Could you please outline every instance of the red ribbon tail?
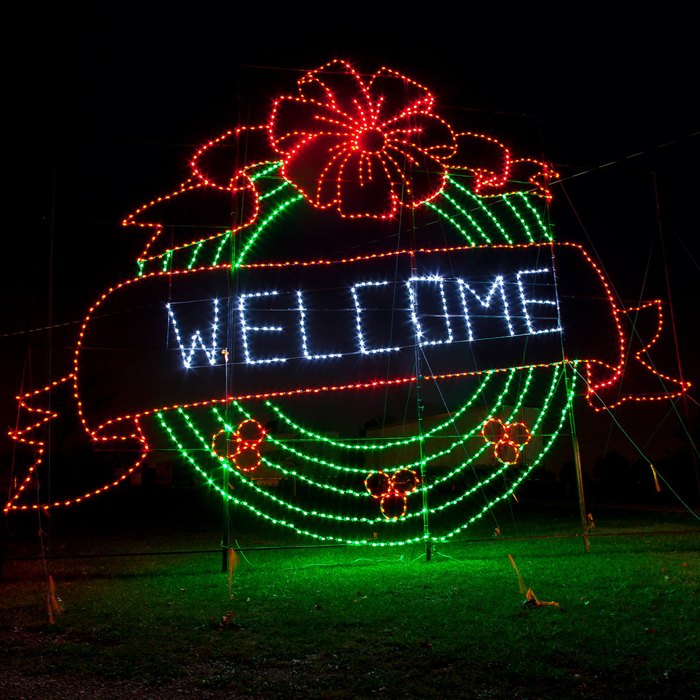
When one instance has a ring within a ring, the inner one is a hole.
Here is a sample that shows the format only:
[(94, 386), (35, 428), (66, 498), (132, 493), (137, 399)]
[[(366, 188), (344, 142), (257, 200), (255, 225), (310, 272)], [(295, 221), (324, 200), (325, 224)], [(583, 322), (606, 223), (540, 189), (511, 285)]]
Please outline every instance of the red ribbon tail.
[(622, 325), (631, 330), (626, 335), (626, 344), (623, 358), (617, 368), (593, 359), (586, 362), (588, 388), (587, 399), (594, 410), (600, 411), (615, 407), (627, 402), (653, 401), (674, 399), (684, 394), (691, 387), (691, 383), (658, 371), (648, 352), (662, 336), (663, 322), (662, 302), (658, 300), (644, 302), (639, 307), (617, 310)]
[(15, 511), (48, 511), (54, 507), (71, 505), (103, 492), (124, 482), (142, 463), (148, 451), (148, 445), (137, 419), (133, 419), (128, 435), (100, 435), (96, 431), (87, 433), (92, 442), (102, 445), (112, 443), (115, 449), (135, 440), (139, 447), (139, 457), (135, 460), (129, 456), (130, 465), (124, 468), (112, 479), (95, 487), (80, 486), (78, 495), (64, 493), (72, 488), (68, 485), (61, 486), (61, 474), (51, 480), (60, 496), (48, 495), (42, 487), (44, 458), (49, 445), (49, 424), (62, 416), (51, 408), (52, 402), (61, 403), (68, 400), (69, 386), (75, 378), (74, 374), (69, 374), (38, 390), (17, 396), (19, 412), (17, 427), (9, 432), (9, 436), (18, 443), (34, 451), (23, 476), (12, 479), (8, 501), (4, 507), (4, 512)]
[(73, 375), (69, 374), (40, 389), (16, 396), (18, 403), (18, 416), (16, 428), (7, 432), (9, 437), (18, 443), (26, 446), (33, 450), (33, 457), (27, 467), (23, 478), (13, 478), (10, 487), (9, 497), (4, 509), (5, 514), (11, 510), (29, 510), (30, 506), (20, 504), (23, 495), (26, 495), (32, 485), (36, 485), (37, 472), (43, 461), (48, 439), (47, 434), (48, 424), (59, 416), (58, 412), (50, 409), (50, 397), (59, 391), (73, 379)]

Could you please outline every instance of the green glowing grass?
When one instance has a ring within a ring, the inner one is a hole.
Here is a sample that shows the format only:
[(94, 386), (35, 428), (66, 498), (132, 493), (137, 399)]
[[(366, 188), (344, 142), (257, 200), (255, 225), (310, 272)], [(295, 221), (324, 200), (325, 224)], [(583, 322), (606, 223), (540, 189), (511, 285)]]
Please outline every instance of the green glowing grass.
[[(179, 691), (207, 698), (218, 693), (256, 698), (449, 697), (671, 697), (690, 697), (697, 690), (700, 610), (700, 532), (683, 534), (692, 524), (688, 518), (648, 515), (625, 523), (599, 514), (590, 554), (583, 554), (581, 538), (489, 540), (441, 544), (428, 565), (419, 544), (391, 551), (363, 548), (247, 551), (234, 574), (232, 602), (228, 597), (226, 574), (220, 572), (220, 554), (59, 560), (50, 564), (65, 611), (54, 626), (46, 625), (41, 562), (6, 562), (0, 617), (0, 686), (4, 697), (70, 696), (82, 689), (95, 697), (100, 687), (121, 696), (168, 697)], [(216, 529), (175, 536), (161, 529), (125, 535), (96, 534), (86, 531), (52, 539), (56, 552), (71, 553), (217, 548)], [(562, 520), (524, 518), (502, 528), (504, 534), (574, 534), (577, 529), (573, 505)], [(540, 599), (559, 601), (560, 608), (525, 609), (508, 553), (513, 555), (524, 579)], [(634, 529), (644, 536), (601, 537)], [(257, 536), (241, 534), (242, 542), (253, 543)], [(222, 620), (230, 609), (234, 614), (229, 625)], [(660, 530), (679, 534), (652, 535)]]

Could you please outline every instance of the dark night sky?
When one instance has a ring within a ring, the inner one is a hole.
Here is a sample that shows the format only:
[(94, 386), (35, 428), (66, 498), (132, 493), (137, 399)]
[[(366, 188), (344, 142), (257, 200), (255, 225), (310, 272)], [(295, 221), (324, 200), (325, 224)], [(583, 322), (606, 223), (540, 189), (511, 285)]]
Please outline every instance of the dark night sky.
[[(12, 398), (28, 375), (25, 360), (31, 348), (33, 385), (45, 376), (48, 333), (32, 329), (78, 321), (95, 298), (110, 284), (131, 275), (143, 241), (139, 234), (120, 229), (120, 219), (141, 203), (174, 187), (183, 177), (193, 148), (239, 122), (263, 115), (274, 95), (292, 92), (299, 73), (335, 57), (348, 59), (368, 73), (385, 63), (425, 83), (468, 129), (484, 130), (507, 143), (517, 155), (544, 156), (563, 174), (563, 186), (554, 187), (553, 217), (557, 238), (581, 241), (598, 256), (625, 302), (667, 295), (656, 203), (658, 199), (685, 377), (700, 383), (700, 344), (696, 330), (698, 294), (697, 149), (700, 118), (696, 105), (698, 61), (689, 18), (670, 13), (616, 18), (587, 9), (587, 17), (466, 9), (462, 18), (446, 12), (396, 19), (396, 10), (380, 16), (370, 7), (348, 6), (341, 21), (320, 13), (312, 29), (310, 11), (290, 10), (270, 24), (266, 11), (227, 11), (200, 3), (188, 14), (162, 14), (114, 5), (114, 10), (65, 11), (60, 16), (18, 21), (18, 45), (10, 82), (13, 130), (6, 133), (15, 190), (5, 203), (14, 223), (5, 230), (4, 298), (8, 300), (0, 328), (2, 426), (14, 424), (16, 412)], [(0, 455), (9, 453), (9, 440), (1, 439)]]

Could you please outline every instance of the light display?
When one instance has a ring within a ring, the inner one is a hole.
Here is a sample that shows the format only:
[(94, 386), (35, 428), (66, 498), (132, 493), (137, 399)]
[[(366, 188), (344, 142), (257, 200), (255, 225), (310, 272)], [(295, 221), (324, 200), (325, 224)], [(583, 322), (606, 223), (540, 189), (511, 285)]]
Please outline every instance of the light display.
[[(211, 449), (218, 457), (230, 460), (241, 472), (253, 472), (260, 466), (262, 458), (259, 448), (265, 437), (266, 433), (265, 429), (255, 419), (245, 419), (237, 427), (233, 435), (233, 449), (230, 449), (230, 431), (222, 428), (213, 435)], [(221, 450), (219, 437), (226, 441), (223, 450)]]
[(393, 218), (400, 207), (417, 207), (434, 198), (444, 187), (447, 171), (445, 163), (457, 150), (457, 138), (450, 125), (433, 112), (434, 98), (425, 87), (387, 68), (382, 68), (366, 82), (348, 62), (334, 62), (309, 72), (298, 82), (298, 95), (282, 97), (275, 102), (269, 127), (272, 146), (282, 157), (282, 174), (315, 206), (321, 208), (334, 207), (342, 217)]
[[(172, 192), (142, 205), (122, 222), (150, 233), (133, 275), (103, 293), (88, 310), (78, 335), (72, 370), (46, 388), (18, 398), (25, 420), (11, 437), (35, 450), (36, 459), (10, 496), (4, 511), (47, 509), (79, 503), (125, 481), (161, 445), (172, 450), (227, 501), (269, 522), (319, 541), (384, 546), (451, 539), (514, 492), (545, 457), (557, 439), (576, 395), (585, 395), (592, 408), (680, 395), (688, 385), (656, 372), (644, 357), (661, 333), (661, 303), (649, 301), (638, 310), (658, 314), (657, 332), (634, 356), (640, 369), (672, 389), (661, 396), (654, 387), (635, 394), (620, 389), (630, 344), (624, 316), (601, 269), (578, 243), (554, 240), (546, 216), (554, 170), (545, 163), (515, 156), (493, 137), (455, 129), (437, 109), (435, 97), (418, 82), (384, 67), (367, 79), (344, 61), (333, 61), (301, 77), (295, 93), (275, 100), (266, 123), (225, 132), (199, 148), (191, 160), (191, 176)], [(42, 491), (38, 474), (47, 445), (41, 429), (59, 413), (44, 407), (48, 395), (69, 387), (83, 431), (103, 450), (123, 448), (133, 459), (117, 478), (80, 492), (51, 497)], [(389, 407), (405, 416), (402, 423), (360, 436), (357, 428)], [(213, 217), (213, 223), (165, 229), (195, 208)], [(258, 477), (262, 471), (278, 476), (276, 488)], [(426, 415), (428, 401), (441, 409)]]
[(493, 444), (494, 455), (496, 459), (505, 464), (516, 464), (520, 456), (522, 448), (530, 442), (532, 436), (525, 423), (521, 422), (513, 423), (505, 423), (499, 419), (491, 418), (483, 425), (482, 434), (486, 441)]
[(388, 475), (382, 471), (371, 473), (365, 478), (365, 487), (372, 497), (379, 500), (383, 515), (388, 519), (397, 519), (406, 515), (407, 507), (407, 496), (418, 489), (420, 479), (415, 470), (402, 468), (392, 475)]

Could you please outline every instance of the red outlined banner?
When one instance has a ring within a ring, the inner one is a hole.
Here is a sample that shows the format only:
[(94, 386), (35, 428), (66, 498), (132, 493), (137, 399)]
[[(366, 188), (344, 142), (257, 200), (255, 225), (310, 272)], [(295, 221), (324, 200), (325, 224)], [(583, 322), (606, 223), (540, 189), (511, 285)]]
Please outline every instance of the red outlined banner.
[[(624, 311), (617, 306), (604, 275), (581, 246), (569, 242), (478, 247), (455, 247), (396, 252), (345, 259), (255, 263), (239, 268), (232, 283), (230, 266), (153, 274), (129, 280), (107, 291), (91, 308), (80, 332), (73, 371), (45, 388), (19, 397), (22, 419), (11, 437), (35, 450), (36, 459), (4, 510), (35, 508), (20, 502), (22, 493), (34, 477), (46, 447), (41, 430), (59, 414), (49, 409), (51, 392), (72, 386), (77, 413), (88, 435), (105, 450), (123, 448), (136, 455), (120, 477), (74, 499), (44, 504), (43, 508), (79, 502), (120, 483), (139, 467), (149, 450), (141, 419), (157, 411), (225, 402), (229, 400), (302, 395), (341, 396), (346, 391), (368, 391), (415, 383), (416, 337), (424, 381), (457, 382), (489, 370), (577, 362), (586, 376), (588, 401), (596, 411), (628, 402), (679, 397), (690, 385), (657, 372), (646, 353), (662, 334), (661, 302), (655, 300)], [(625, 315), (649, 320), (645, 341), (630, 343)], [(386, 320), (393, 312), (395, 333), (388, 335)]]
[[(661, 336), (661, 302), (648, 302), (635, 309), (620, 309), (602, 272), (579, 245), (534, 244), (445, 248), (395, 252), (344, 259), (254, 263), (232, 271), (228, 265), (143, 275), (112, 287), (91, 306), (77, 340), (73, 369), (47, 387), (18, 397), (22, 417), (11, 437), (35, 450), (35, 462), (8, 502), (5, 510), (68, 505), (101, 492), (129, 477), (150, 451), (141, 419), (158, 411), (241, 399), (304, 395), (328, 396), (342, 409), (342, 393), (406, 386), (417, 380), (417, 358), (423, 380), (456, 386), (483, 372), (573, 362), (586, 376), (588, 400), (596, 411), (628, 401), (672, 398), (689, 386), (655, 371), (646, 352)], [(277, 190), (264, 190), (260, 165), (267, 164), (318, 212), (337, 215), (326, 232), (334, 247), (344, 241), (342, 221), (350, 225), (348, 241), (358, 244), (369, 230), (355, 225), (357, 219), (384, 220), (394, 226), (401, 212), (418, 213), (447, 191), (451, 174), (470, 184), (470, 191), (482, 197), (525, 191), (549, 201), (549, 181), (557, 175), (547, 163), (514, 156), (504, 145), (487, 135), (457, 130), (435, 112), (434, 94), (412, 79), (384, 66), (369, 76), (343, 61), (331, 61), (299, 77), (296, 89), (274, 100), (267, 122), (224, 132), (197, 150), (191, 161), (191, 173), (174, 192), (153, 199), (125, 218), (123, 223), (153, 232), (139, 260), (148, 270), (168, 252), (224, 236), (235, 212), (234, 236), (258, 218), (262, 200)], [(72, 389), (77, 415), (90, 439), (111, 451), (121, 445), (131, 461), (118, 478), (69, 501), (19, 506), (47, 447), (42, 429), (58, 417), (51, 394)], [(651, 322), (644, 340), (630, 343), (626, 313)], [(212, 227), (211, 238), (202, 239), (202, 226)], [(289, 231), (285, 239), (312, 241)], [(295, 225), (301, 235), (307, 218), (300, 218)], [(161, 235), (170, 223), (177, 225), (168, 237)]]
[(548, 244), (460, 247), (407, 251), (337, 260), (254, 263), (238, 269), (233, 288), (229, 267), (205, 268), (173, 274), (154, 274), (126, 282), (103, 297), (85, 322), (75, 362), (76, 391), (85, 423), (99, 434), (106, 423), (114, 429), (123, 416), (144, 415), (164, 407), (183, 406), (207, 402), (361, 389), (415, 381), (416, 343), (420, 352), (422, 376), (429, 381), (454, 381), (489, 370), (560, 363), (568, 359), (581, 361), (587, 368), (591, 391), (619, 384), (628, 344), (608, 283), (583, 249), (575, 244)]

